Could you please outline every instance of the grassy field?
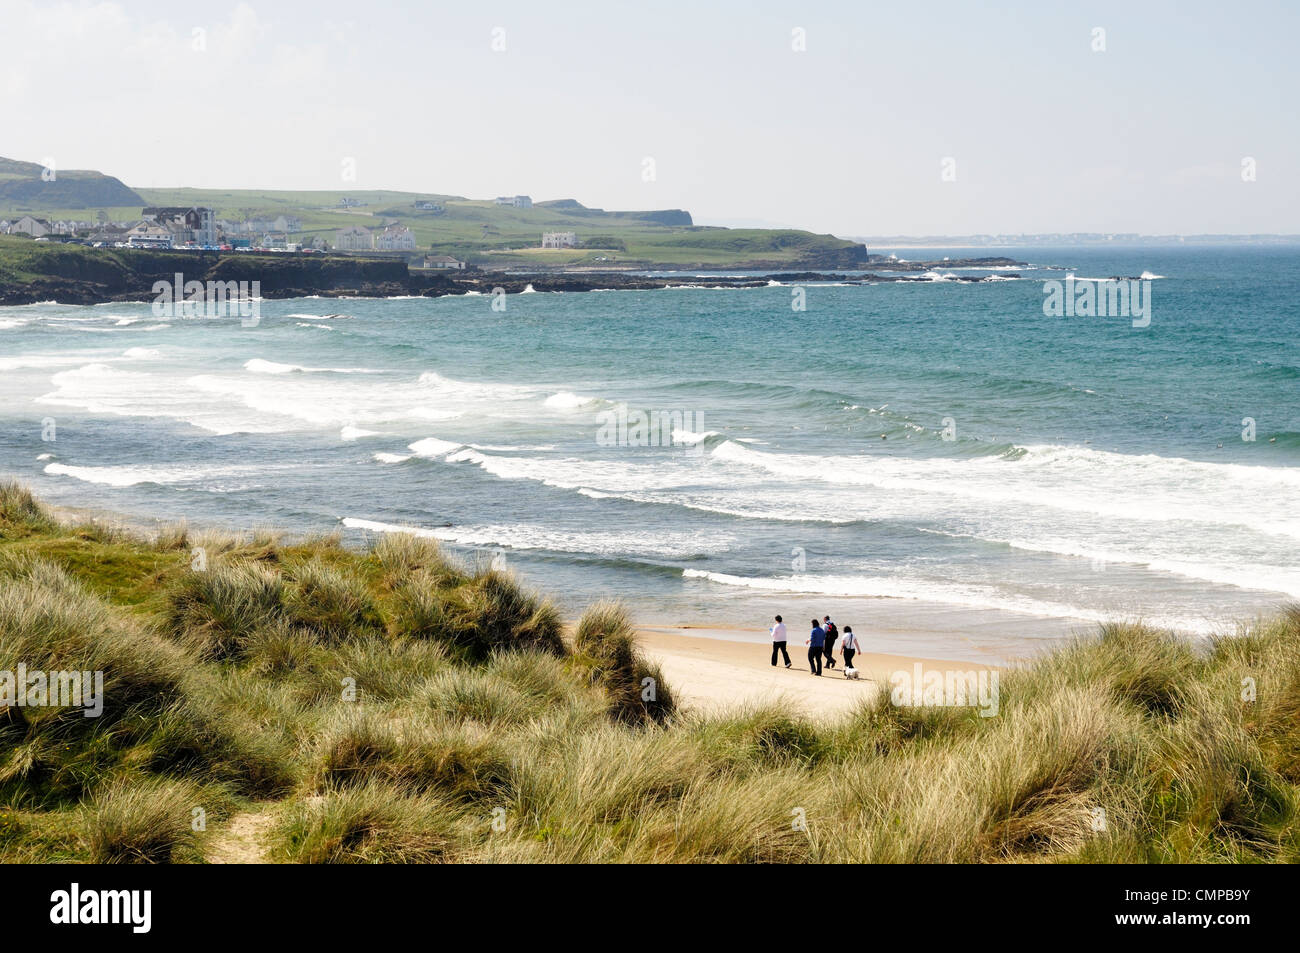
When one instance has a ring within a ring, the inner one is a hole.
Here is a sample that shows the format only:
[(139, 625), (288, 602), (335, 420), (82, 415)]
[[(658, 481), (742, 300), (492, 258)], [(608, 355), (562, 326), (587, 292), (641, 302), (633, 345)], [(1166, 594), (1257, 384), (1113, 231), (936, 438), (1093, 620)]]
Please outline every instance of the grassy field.
[(332, 538), (288, 542), (273, 535), (195, 537), (179, 526), (148, 542), (99, 525), (58, 524), (21, 486), (0, 485), (0, 669), (103, 671), (105, 708), (97, 719), (69, 709), (0, 706), (0, 860), (8, 862), (765, 862), (1231, 862), (1300, 860), (1300, 610), (1199, 650), (1141, 626), (1112, 627), (1002, 678), (998, 716), (981, 718), (971, 708), (896, 707), (885, 692), (840, 718), (811, 721), (777, 704), (708, 717), (676, 709), (670, 689), (638, 654), (629, 620), (616, 605), (594, 605), (570, 632), (547, 602), (491, 568), (457, 565), (426, 540), (390, 535), (369, 552), (346, 551)]
[[(319, 235), (332, 245), (337, 230), (354, 224), (374, 229), (395, 221), (412, 229), (421, 252), (454, 255), (486, 268), (544, 264), (558, 266), (643, 267), (666, 264), (691, 266), (754, 265), (790, 266), (822, 262), (828, 267), (847, 267), (854, 254), (855, 242), (798, 230), (732, 229), (661, 224), (643, 216), (656, 213), (607, 212), (575, 206), (520, 209), (452, 196), (384, 191), (295, 192), (180, 189), (139, 189), (139, 193), (150, 206), (204, 206), (214, 208), (219, 219), (238, 220), (284, 214), (302, 219), (303, 228), (290, 238), (306, 242)], [(110, 221), (139, 220), (141, 207), (67, 209), (42, 207), (35, 201), (28, 207), (0, 208), (0, 218), (13, 220), (27, 213), (41, 218), (95, 221), (102, 210)], [(542, 231), (575, 231), (584, 248), (542, 251), (539, 245)], [(441, 203), (445, 209), (439, 213), (414, 209), (417, 199)], [(361, 208), (341, 209), (337, 205), (344, 196), (366, 203)]]

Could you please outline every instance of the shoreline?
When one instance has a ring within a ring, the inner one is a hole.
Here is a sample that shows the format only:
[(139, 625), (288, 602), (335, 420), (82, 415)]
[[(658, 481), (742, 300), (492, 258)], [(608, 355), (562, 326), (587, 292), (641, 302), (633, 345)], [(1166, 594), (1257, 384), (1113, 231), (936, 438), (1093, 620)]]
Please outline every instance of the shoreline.
[[(793, 630), (787, 645), (791, 666), (771, 665), (772, 644), (767, 630), (736, 624), (692, 624), (666, 625), (634, 621), (636, 643), (646, 657), (661, 668), (666, 684), (684, 708), (711, 715), (738, 708), (785, 703), (811, 716), (826, 714), (837, 715), (872, 700), (895, 671), (912, 671), (918, 664), (926, 670), (965, 671), (1003, 671), (1009, 666), (1002, 662), (959, 660), (938, 652), (898, 653), (871, 648), (881, 639), (874, 626), (859, 637), (864, 647), (855, 657), (855, 668), (862, 674), (854, 681), (843, 676), (843, 653), (838, 643), (835, 648), (836, 668), (824, 667), (821, 678), (809, 672), (803, 629)], [(49, 513), (66, 526), (92, 523), (154, 541), (173, 523), (146, 518), (93, 507), (44, 504)], [(217, 523), (190, 524), (184, 523), (189, 532), (232, 533), (228, 526)], [(565, 620), (565, 629), (571, 634), (577, 625), (577, 618)], [(318, 534), (283, 534), (287, 539), (307, 539)]]
[[(824, 668), (821, 678), (810, 673), (802, 630), (792, 635), (787, 647), (792, 665), (787, 670), (779, 657), (775, 668), (770, 663), (771, 643), (763, 631), (764, 641), (736, 639), (737, 634), (759, 635), (758, 630), (721, 627), (681, 627), (637, 625), (636, 638), (645, 656), (660, 666), (667, 684), (683, 706), (706, 713), (783, 701), (798, 708), (808, 715), (837, 714), (874, 699), (881, 685), (888, 684), (891, 673), (921, 665), (926, 670), (938, 669), (968, 671), (977, 667), (973, 663), (925, 656), (885, 653), (864, 648), (855, 658), (855, 667), (862, 676), (852, 681), (842, 675), (842, 654), (836, 644), (836, 669)], [(1005, 666), (983, 665), (983, 670), (1002, 670)], [(866, 646), (872, 642), (869, 636), (862, 640)]]
[[(704, 288), (756, 288), (801, 281), (870, 284), (928, 281), (922, 274), (936, 269), (975, 268), (1020, 277), (1015, 271), (1028, 263), (994, 256), (936, 261), (899, 262), (877, 254), (854, 260), (813, 260), (792, 264), (756, 261), (719, 265), (645, 264), (630, 270), (544, 269), (527, 272), (503, 269), (431, 273), (409, 269), (406, 260), (320, 255), (303, 256), (238, 254), (206, 251), (96, 249), (55, 243), (47, 246), (0, 290), (0, 306), (23, 306), (50, 303), (72, 306), (88, 306), (158, 299), (155, 284), (181, 281), (242, 287), (256, 283), (251, 297), (269, 300), (304, 298), (393, 298), (526, 292), (576, 292), (622, 290), (658, 290), (685, 285)], [(234, 291), (206, 288), (204, 296), (193, 294), (184, 300), (200, 305), (216, 294), (218, 305), (234, 300)], [(89, 279), (84, 276), (112, 263), (117, 274)], [(700, 272), (753, 271), (747, 275), (695, 277)], [(948, 280), (977, 282), (985, 279), (964, 274)], [(4, 273), (6, 244), (0, 251), (0, 275)], [(671, 276), (652, 276), (644, 272), (677, 272)], [(890, 274), (870, 273), (874, 267)]]

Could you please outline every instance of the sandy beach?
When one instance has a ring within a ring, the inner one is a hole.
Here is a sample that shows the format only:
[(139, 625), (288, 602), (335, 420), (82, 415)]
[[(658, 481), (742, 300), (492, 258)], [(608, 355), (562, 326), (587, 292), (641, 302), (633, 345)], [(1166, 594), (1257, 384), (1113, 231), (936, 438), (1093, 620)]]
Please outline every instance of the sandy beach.
[(787, 670), (779, 659), (776, 668), (770, 665), (771, 642), (766, 641), (766, 633), (748, 629), (639, 627), (638, 640), (643, 653), (660, 664), (670, 688), (684, 706), (698, 710), (719, 711), (754, 702), (770, 702), (783, 697), (808, 713), (844, 710), (873, 695), (877, 685), (887, 682), (891, 673), (922, 661), (927, 669), (935, 666), (969, 670), (973, 663), (870, 652), (859, 653), (854, 662), (863, 677), (850, 681), (842, 675), (842, 653), (836, 648), (837, 667), (816, 678), (809, 672), (802, 632), (793, 637), (788, 646), (793, 666)]

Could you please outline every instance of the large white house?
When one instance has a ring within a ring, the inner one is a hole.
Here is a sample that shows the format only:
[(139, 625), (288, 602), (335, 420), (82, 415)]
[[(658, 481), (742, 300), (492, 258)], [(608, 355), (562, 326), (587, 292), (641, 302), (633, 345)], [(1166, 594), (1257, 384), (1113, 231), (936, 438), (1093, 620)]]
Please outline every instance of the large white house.
[(142, 210), (142, 216), (147, 220), (151, 220), (168, 229), (176, 242), (183, 243), (194, 241), (199, 244), (215, 244), (218, 237), (213, 209), (202, 207), (149, 207)]
[(35, 238), (50, 235), (53, 229), (48, 221), (35, 218), (29, 215), (24, 215), (9, 226), (8, 234), (25, 234)]
[(510, 206), (522, 209), (531, 209), (532, 205), (532, 201), (530, 197), (526, 195), (518, 195), (514, 196), (500, 196), (495, 199), (496, 206)]
[(361, 226), (350, 226), (340, 230), (336, 233), (334, 245), (335, 249), (341, 251), (353, 251), (372, 250), (375, 246), (374, 236), (370, 230)]
[(396, 223), (386, 227), (381, 233), (376, 236), (374, 246), (377, 250), (396, 251), (414, 251), (417, 247), (414, 235), (409, 228)]
[(577, 237), (575, 232), (542, 232), (541, 248), (572, 248), (577, 246)]

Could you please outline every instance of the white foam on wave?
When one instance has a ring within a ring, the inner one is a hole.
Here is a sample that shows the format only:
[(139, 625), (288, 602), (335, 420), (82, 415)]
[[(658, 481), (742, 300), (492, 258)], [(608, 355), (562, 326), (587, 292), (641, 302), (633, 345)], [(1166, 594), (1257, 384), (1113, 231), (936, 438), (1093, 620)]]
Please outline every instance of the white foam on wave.
[(340, 439), (344, 441), (353, 441), (367, 437), (380, 435), (380, 432), (351, 426), (344, 426), (340, 431)]
[[(174, 485), (225, 478), (250, 476), (281, 467), (270, 467), (232, 465), (212, 466), (155, 466), (133, 465), (109, 466), (80, 466), (51, 463), (44, 468), (46, 475), (65, 476), (85, 482), (120, 488), (146, 484)], [(203, 487), (213, 492), (226, 492), (243, 486), (217, 485)]]
[(20, 357), (0, 358), (0, 371), (4, 371), (24, 369), (40, 369), (72, 366), (84, 363), (87, 359), (87, 355), (59, 354), (29, 354)]
[(434, 407), (419, 406), (411, 408), (405, 413), (408, 417), (425, 420), (447, 420), (456, 419), (462, 416), (460, 412)]
[(448, 441), (433, 437), (428, 437), (409, 445), (409, 449), (415, 454), (422, 457), (443, 457), (460, 449), (465, 445)]
[[(995, 534), (978, 537), (987, 542), (998, 543), (1023, 551), (1054, 554), (1087, 560), (1099, 570), (1126, 565), (1172, 574), (1238, 588), (1280, 593), (1300, 598), (1300, 570), (1288, 567), (1257, 564), (1215, 564), (1168, 557), (1142, 552), (1136, 548), (1110, 549), (1058, 537), (1040, 538), (1001, 537)], [(963, 537), (967, 534), (940, 533), (940, 535)]]
[(279, 375), (300, 373), (305, 374), (331, 373), (342, 374), (371, 374), (380, 372), (363, 368), (321, 368), (275, 362), (254, 357), (243, 364), (244, 369), (252, 373)]
[(1042, 600), (985, 586), (900, 577), (796, 574), (788, 577), (747, 577), (690, 568), (683, 570), (683, 577), (700, 579), (722, 585), (793, 594), (810, 594), (850, 598), (897, 598), (1051, 618), (1072, 619), (1091, 622), (1138, 621), (1191, 634), (1206, 635), (1218, 631), (1219, 627), (1203, 619), (1157, 616), (1142, 617), (1127, 611), (1106, 612)]
[(678, 428), (674, 428), (671, 433), (671, 439), (674, 444), (695, 445), (703, 442), (711, 438), (721, 436), (720, 432), (711, 430), (702, 432), (695, 432)]
[(146, 360), (156, 359), (162, 356), (160, 351), (156, 349), (140, 347), (133, 347), (124, 351), (122, 356), (129, 359)]
[[(340, 428), (347, 425), (373, 430), (391, 426), (394, 420), (449, 420), (463, 415), (532, 418), (536, 413), (535, 402), (544, 391), (512, 384), (453, 380), (432, 371), (395, 381), (390, 374), (359, 367), (318, 367), (259, 358), (245, 360), (242, 371), (193, 374), (193, 364), (153, 366), (127, 372), (109, 366), (124, 357), (82, 354), (28, 355), (17, 358), (0, 358), (0, 368), (81, 366), (53, 375), (54, 390), (37, 399), (41, 402), (113, 414), (179, 419), (216, 434), (286, 432), (307, 428)], [(145, 351), (132, 352), (132, 358), (144, 358)], [(407, 413), (394, 412), (394, 408), (409, 407)]]
[(680, 557), (684, 554), (706, 555), (724, 552), (734, 541), (732, 534), (717, 532), (646, 530), (579, 530), (520, 523), (427, 528), (385, 523), (349, 517), (342, 520), (344, 527), (381, 533), (404, 533), (465, 546), (499, 546), (517, 550), (537, 550), (614, 557), (622, 556), (662, 558)]
[(586, 397), (566, 391), (551, 395), (544, 400), (545, 407), (556, 410), (574, 410), (595, 405), (602, 402), (599, 398)]
[(475, 450), (487, 452), (546, 452), (555, 450), (554, 445), (492, 445), (471, 443), (465, 445)]
[(712, 450), (713, 458), (804, 482), (811, 480), (846, 486), (865, 486), (1023, 507), (1031, 506), (1111, 517), (1136, 522), (1201, 522), (1246, 527), (1257, 532), (1300, 539), (1300, 520), (1279, 494), (1293, 494), (1300, 489), (1300, 471), (1293, 469), (1212, 463), (1148, 455), (1130, 455), (1075, 447), (1048, 445), (1023, 447), (1019, 460), (1000, 457), (960, 458), (869, 455), (818, 457), (756, 450), (727, 440)]
[(449, 403), (478, 402), (503, 402), (529, 400), (537, 397), (538, 391), (534, 388), (501, 382), (470, 381), (448, 378), (435, 371), (425, 371), (418, 376), (418, 384), (424, 389)]

